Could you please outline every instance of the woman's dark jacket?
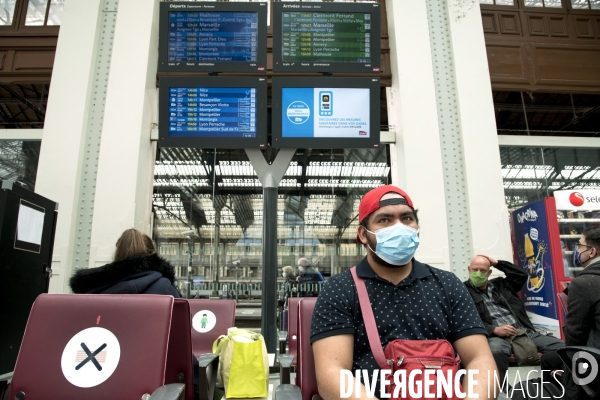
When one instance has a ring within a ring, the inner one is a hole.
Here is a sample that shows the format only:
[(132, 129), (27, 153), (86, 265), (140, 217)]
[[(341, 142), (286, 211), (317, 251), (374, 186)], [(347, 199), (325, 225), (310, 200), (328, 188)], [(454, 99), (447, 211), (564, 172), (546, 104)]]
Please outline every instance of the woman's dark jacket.
[(173, 266), (168, 262), (154, 253), (149, 255), (137, 255), (95, 268), (79, 269), (70, 280), (71, 289), (75, 293), (98, 294), (155, 294), (170, 295), (177, 298), (181, 297), (174, 285), (175, 275)]
[[(492, 295), (494, 302), (512, 311), (516, 316), (521, 325), (531, 329), (535, 331), (535, 328), (527, 315), (521, 299), (519, 298), (518, 293), (526, 282), (528, 278), (527, 274), (519, 267), (507, 261), (499, 261), (495, 268), (505, 273), (506, 277), (500, 277), (490, 280), (494, 288)], [(478, 312), (488, 332), (488, 336), (492, 336), (494, 328), (492, 318), (485, 304), (482, 292), (474, 286), (470, 280), (464, 282), (474, 301)], [(506, 299), (510, 308), (508, 308), (502, 296)]]

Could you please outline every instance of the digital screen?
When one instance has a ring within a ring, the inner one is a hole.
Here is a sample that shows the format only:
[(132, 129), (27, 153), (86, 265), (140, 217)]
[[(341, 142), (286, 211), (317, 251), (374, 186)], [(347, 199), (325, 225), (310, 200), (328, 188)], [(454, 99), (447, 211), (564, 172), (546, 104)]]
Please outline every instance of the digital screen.
[(258, 12), (169, 12), (168, 53), (168, 59), (169, 63), (178, 62), (221, 62), (225, 61), (238, 62), (257, 62), (258, 34)]
[[(378, 40), (378, 37), (372, 37), (371, 13), (296, 12), (284, 11), (282, 17), (282, 62), (348, 62), (370, 64), (372, 60), (371, 40)], [(379, 53), (372, 55), (379, 57)]]
[(256, 121), (257, 106), (256, 99), (257, 88), (245, 87), (169, 87), (169, 107), (168, 130), (171, 137), (227, 137), (256, 138)]
[(313, 88), (299, 87), (289, 88), (283, 87), (281, 94), (282, 128), (281, 132), (283, 138), (367, 138), (371, 136), (370, 128), (371, 124), (370, 117), (370, 88)]

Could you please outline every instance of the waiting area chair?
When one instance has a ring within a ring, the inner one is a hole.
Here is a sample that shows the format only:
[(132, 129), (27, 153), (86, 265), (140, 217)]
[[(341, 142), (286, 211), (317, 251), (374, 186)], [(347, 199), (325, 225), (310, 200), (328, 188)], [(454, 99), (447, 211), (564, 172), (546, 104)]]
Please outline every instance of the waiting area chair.
[[(185, 400), (195, 400), (194, 389), (194, 380), (192, 362), (191, 321), (190, 320), (190, 307), (188, 301), (184, 299), (174, 299), (170, 330), (169, 334), (168, 351), (165, 375), (165, 383), (184, 383), (186, 388), (185, 393)], [(214, 390), (215, 379), (210, 382), (201, 379), (201, 383), (200, 387), (205, 388), (210, 387), (211, 382)]]
[(80, 295), (42, 294), (36, 300), (31, 310), (9, 390), (8, 398), (23, 400), (48, 399), (51, 392), (53, 398), (98, 400), (113, 399), (190, 399), (192, 367), (191, 343), (187, 334), (174, 328), (190, 320), (185, 301), (176, 301), (170, 296), (146, 295)]
[[(298, 324), (299, 304), (302, 299), (317, 299), (313, 298), (289, 297), (288, 302), (288, 330), (285, 334), (281, 331), (280, 341), (285, 341), (287, 338), (288, 348), (288, 354), (283, 355), (281, 351), (279, 356), (280, 368), (280, 384), (289, 384), (291, 368), (296, 367), (297, 363), (298, 345)], [(285, 348), (285, 344), (280, 344), (280, 349)]]
[(565, 316), (567, 315), (568, 307), (568, 298), (567, 294), (566, 294), (562, 292), (556, 294), (560, 305)]
[[(212, 343), (221, 335), (227, 335), (228, 329), (235, 326), (236, 301), (232, 300), (196, 300), (190, 299), (189, 302), (192, 319), (192, 327), (191, 332), (193, 352), (198, 358), (203, 354), (212, 353)], [(203, 328), (203, 317), (205, 319)]]
[(188, 332), (191, 332), (192, 350), (194, 356), (198, 358), (199, 370), (198, 374), (199, 378), (198, 382), (199, 388), (199, 400), (213, 400), (215, 385), (217, 377), (219, 357), (212, 353), (212, 346), (214, 341), (221, 335), (227, 335), (229, 328), (235, 326), (235, 318), (236, 302), (233, 300), (198, 300), (188, 299), (190, 313), (188, 313), (188, 321), (191, 313), (191, 328), (188, 328)]
[(285, 384), (280, 384), (276, 390), (275, 397), (276, 400), (294, 400), (298, 399), (307, 400), (313, 400), (320, 399), (318, 392), (313, 352), (310, 342), (310, 330), (312, 318), (317, 298), (301, 298), (298, 304), (298, 329), (297, 333), (298, 339), (297, 369), (295, 385)]

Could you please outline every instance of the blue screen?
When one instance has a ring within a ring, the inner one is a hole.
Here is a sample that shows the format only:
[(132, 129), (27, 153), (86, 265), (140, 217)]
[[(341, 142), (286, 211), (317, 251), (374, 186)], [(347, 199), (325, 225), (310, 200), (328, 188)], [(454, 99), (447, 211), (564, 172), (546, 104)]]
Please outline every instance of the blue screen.
[(256, 137), (256, 88), (182, 87), (169, 87), (169, 136), (174, 137), (239, 137), (252, 138)]
[(305, 137), (316, 138), (369, 138), (371, 134), (370, 129), (370, 89), (366, 88), (282, 88), (282, 138), (301, 138)]
[(256, 62), (257, 56), (258, 12), (169, 12), (169, 28), (168, 61), (173, 62), (213, 62), (222, 61), (245, 62)]

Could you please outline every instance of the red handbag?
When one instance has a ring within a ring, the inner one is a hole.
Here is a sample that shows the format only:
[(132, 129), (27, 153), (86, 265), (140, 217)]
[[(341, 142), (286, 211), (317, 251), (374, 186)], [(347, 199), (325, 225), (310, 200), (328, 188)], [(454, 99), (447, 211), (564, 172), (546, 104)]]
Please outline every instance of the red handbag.
[[(411, 399), (434, 398), (446, 400), (452, 400), (461, 398), (457, 394), (458, 390), (462, 391), (457, 373), (459, 369), (460, 359), (455, 353), (451, 344), (446, 340), (404, 340), (400, 339), (390, 342), (383, 351), (374, 316), (364, 281), (356, 272), (356, 267), (352, 267), (351, 271), (357, 290), (361, 309), (370, 346), (375, 359), (382, 370), (391, 370), (390, 375), (385, 379), (391, 381), (384, 390), (391, 395), (391, 399)], [(394, 375), (398, 375), (399, 386), (394, 381)], [(439, 384), (442, 390), (437, 390)], [(440, 392), (441, 396), (436, 395)], [(420, 393), (416, 391), (420, 389)]]

